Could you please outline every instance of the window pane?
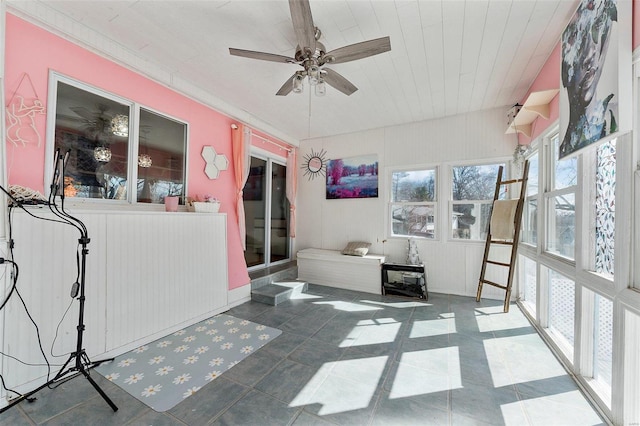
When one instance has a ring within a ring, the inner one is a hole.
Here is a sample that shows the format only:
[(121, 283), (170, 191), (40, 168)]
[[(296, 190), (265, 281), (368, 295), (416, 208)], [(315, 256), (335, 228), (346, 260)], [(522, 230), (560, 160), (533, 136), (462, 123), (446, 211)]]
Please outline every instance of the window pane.
[(492, 200), (494, 196), (498, 172), (499, 167), (505, 164), (496, 164), (494, 165), (466, 166), (458, 166), (452, 168), (452, 200)]
[(520, 266), (523, 272), (522, 275), (524, 282), (522, 298), (529, 310), (535, 315), (536, 311), (537, 278), (536, 262), (535, 261), (524, 256), (519, 256), (520, 260)]
[(272, 162), (271, 207), (270, 262), (276, 262), (289, 258), (289, 228), (288, 224), (289, 204), (286, 194), (286, 166)]
[(535, 245), (537, 244), (537, 198), (533, 197), (526, 200), (525, 207), (523, 215), (523, 229), (522, 234), (523, 242)]
[(419, 170), (417, 171), (400, 171), (392, 173), (392, 187), (391, 202), (413, 202), (436, 201), (435, 190), (435, 170)]
[(526, 192), (527, 196), (530, 196), (538, 194), (538, 187), (539, 165), (539, 155), (536, 151), (536, 153), (529, 157), (529, 170), (527, 184), (527, 190)]
[(550, 252), (555, 253), (573, 259), (575, 251), (574, 247), (575, 243), (575, 194), (570, 193), (551, 198), (549, 201), (549, 223), (547, 249)]
[(612, 362), (613, 317), (613, 304), (611, 300), (596, 294), (595, 299), (594, 326), (594, 353), (593, 378), (609, 389), (611, 388)]
[(246, 183), (243, 189), (243, 201), (245, 212), (246, 234), (246, 243), (245, 258), (247, 267), (255, 266), (265, 263), (265, 242), (266, 238), (265, 229), (266, 183), (266, 175), (267, 161), (251, 156), (250, 172)]
[(554, 148), (554, 156), (552, 159), (552, 164), (555, 164), (553, 184), (554, 189), (560, 189), (575, 185), (577, 184), (577, 157), (573, 157), (569, 159), (564, 159), (558, 162), (559, 148), (560, 143), (559, 139), (559, 135), (555, 135), (552, 140)]
[(610, 276), (614, 276), (614, 251), (615, 229), (615, 198), (616, 176), (616, 145), (615, 140), (600, 146), (597, 151), (597, 162), (595, 187), (596, 191), (595, 204), (595, 218), (596, 222), (595, 235), (595, 271)]
[(491, 208), (492, 204), (489, 202), (478, 202), (472, 203), (467, 203), (453, 204), (452, 223), (452, 238), (457, 239), (463, 239), (482, 240), (486, 238), (488, 225), (490, 220)]
[(416, 236), (435, 239), (435, 210), (433, 205), (416, 205), (392, 204), (391, 208), (392, 214), (392, 229), (393, 235), (412, 236)]
[[(123, 200), (127, 199), (128, 159), (128, 128), (129, 106), (59, 81), (57, 87), (55, 137), (55, 149), (60, 149), (61, 153), (69, 152), (64, 181), (64, 192), (66, 197), (72, 197), (102, 199), (119, 199)], [(111, 127), (122, 117), (122, 129)]]
[(184, 196), (185, 166), (186, 124), (179, 122), (140, 108), (140, 131), (138, 155), (138, 191), (137, 196), (139, 202), (156, 203), (164, 203), (164, 196)]
[(572, 280), (552, 270), (548, 270), (549, 304), (549, 329), (555, 332), (562, 342), (568, 344), (571, 348), (572, 353), (574, 341), (574, 324), (575, 302), (575, 293), (574, 295), (575, 284)]

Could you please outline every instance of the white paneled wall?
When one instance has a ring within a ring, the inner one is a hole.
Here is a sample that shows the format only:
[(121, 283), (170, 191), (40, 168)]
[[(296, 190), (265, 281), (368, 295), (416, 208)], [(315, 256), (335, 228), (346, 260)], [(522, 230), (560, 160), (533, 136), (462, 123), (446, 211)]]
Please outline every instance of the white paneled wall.
[[(449, 166), (463, 163), (509, 161), (516, 144), (515, 135), (505, 135), (507, 107), (399, 126), (389, 127), (363, 132), (309, 140), (301, 143), (299, 159), (310, 153), (325, 150), (327, 159), (334, 159), (371, 154), (377, 154), (379, 163), (379, 197), (370, 199), (325, 200), (325, 181), (322, 177), (310, 180), (300, 172), (298, 192), (296, 249), (310, 248), (341, 249), (350, 240), (363, 240), (373, 243), (370, 252), (387, 255), (389, 261), (405, 262), (408, 241), (403, 238), (390, 238), (387, 229), (389, 173), (393, 168), (439, 166), (438, 200), (439, 240), (418, 240), (418, 250), (427, 268), (429, 291), (462, 295), (475, 296), (484, 247), (484, 243), (449, 240), (448, 222), (449, 208)], [(505, 292), (486, 285), (482, 297), (501, 299)]]
[[(226, 214), (138, 212), (82, 212), (77, 215), (87, 225), (90, 240), (87, 258), (84, 348), (92, 359), (118, 354), (227, 309), (227, 290)], [(44, 350), (53, 363), (63, 363), (75, 348), (79, 303), (70, 297), (71, 286), (76, 280), (76, 250), (80, 233), (69, 226), (35, 219), (18, 210), (13, 217), (14, 260), (20, 265), (18, 288), (39, 328)], [(30, 363), (42, 363), (35, 332), (18, 298), (13, 296), (5, 311), (3, 351)], [(45, 367), (28, 367), (9, 359), (3, 365), (3, 375), (9, 387), (34, 388), (29, 382), (41, 380), (46, 373)], [(42, 209), (32, 210), (46, 217), (53, 216)], [(65, 310), (70, 306), (69, 311), (61, 323)], [(53, 348), (54, 358), (50, 353), (57, 332)]]

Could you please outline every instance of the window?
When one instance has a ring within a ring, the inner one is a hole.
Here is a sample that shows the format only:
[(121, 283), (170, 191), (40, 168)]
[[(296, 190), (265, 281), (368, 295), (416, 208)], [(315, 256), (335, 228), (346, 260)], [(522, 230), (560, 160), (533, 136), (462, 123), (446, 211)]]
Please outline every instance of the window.
[(408, 236), (432, 239), (436, 238), (436, 200), (437, 169), (424, 169), (422, 170), (415, 170), (393, 171), (391, 175), (391, 202), (390, 206), (391, 216), (391, 236)]
[(545, 193), (545, 200), (547, 208), (547, 232), (546, 251), (550, 253), (564, 257), (571, 260), (575, 260), (575, 194), (577, 182), (577, 157), (558, 161), (559, 145), (559, 135), (555, 134), (550, 140), (551, 147), (548, 151), (550, 164), (549, 171), (548, 187)]
[(614, 251), (615, 229), (615, 199), (616, 177), (616, 141), (612, 140), (598, 147), (596, 157), (595, 184), (595, 246), (592, 251), (594, 256), (594, 271), (610, 278), (614, 277)]
[(520, 279), (523, 284), (522, 287), (521, 298), (524, 303), (525, 308), (535, 317), (536, 313), (536, 309), (537, 301), (536, 303), (537, 285), (537, 270), (536, 272), (537, 265), (535, 261), (525, 256), (519, 255), (519, 266), (521, 273)]
[(567, 356), (570, 361), (573, 355), (574, 335), (575, 299), (575, 282), (567, 277), (553, 270), (549, 269), (547, 274), (548, 278), (548, 327), (552, 336), (560, 348)]
[(538, 239), (538, 222), (537, 218), (538, 212), (538, 190), (539, 168), (539, 154), (537, 151), (528, 158), (529, 162), (529, 170), (527, 184), (526, 197), (523, 215), (522, 240), (524, 243), (536, 246)]
[[(64, 197), (79, 199), (121, 200), (131, 202), (162, 203), (167, 195), (183, 196), (185, 186), (187, 125), (141, 107), (132, 102), (53, 73), (51, 88), (55, 102), (55, 118), (54, 139), (48, 146), (48, 156), (53, 159), (56, 149), (62, 154), (69, 153), (64, 178)], [(52, 168), (49, 166), (47, 175), (52, 176)]]
[(595, 294), (594, 313), (593, 342), (593, 368), (592, 375), (599, 388), (604, 390), (605, 399), (610, 405), (610, 394), (612, 379), (613, 315), (613, 305), (612, 301), (598, 294)]
[[(489, 165), (480, 165), (458, 166), (452, 167), (452, 206), (451, 210), (452, 222), (452, 232), (451, 237), (455, 239), (484, 240), (486, 237), (496, 185), (499, 167), (505, 164), (491, 164)], [(504, 194), (500, 194), (502, 199)]]
[(140, 130), (138, 156), (137, 162), (138, 166), (138, 202), (162, 203), (165, 196), (179, 196), (184, 194), (185, 156), (186, 124), (165, 117), (159, 114), (140, 108)]

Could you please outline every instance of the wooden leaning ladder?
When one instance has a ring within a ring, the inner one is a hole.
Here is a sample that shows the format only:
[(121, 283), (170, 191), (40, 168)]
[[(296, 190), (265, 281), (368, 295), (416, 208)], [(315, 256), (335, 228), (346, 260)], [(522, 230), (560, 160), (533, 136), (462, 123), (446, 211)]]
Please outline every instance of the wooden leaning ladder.
[[(477, 292), (476, 301), (480, 301), (484, 283), (488, 284), (502, 289), (506, 291), (504, 303), (504, 313), (508, 312), (513, 278), (515, 268), (520, 229), (526, 191), (528, 176), (529, 164), (528, 160), (524, 162), (522, 178), (502, 181), (503, 173), (503, 166), (500, 166), (494, 195), (494, 203), (499, 200), (500, 192), (502, 186), (520, 183), (520, 189), (514, 216), (513, 233), (512, 238), (508, 239), (495, 239), (492, 235), (491, 225), (489, 224), (486, 240), (481, 270)], [(495, 265), (508, 268), (508, 276), (506, 285), (502, 285), (492, 281), (485, 279), (485, 276), (487, 264)], [(511, 251), (509, 263), (501, 262), (488, 259), (492, 244), (511, 246)], [(494, 212), (492, 208), (492, 217)]]

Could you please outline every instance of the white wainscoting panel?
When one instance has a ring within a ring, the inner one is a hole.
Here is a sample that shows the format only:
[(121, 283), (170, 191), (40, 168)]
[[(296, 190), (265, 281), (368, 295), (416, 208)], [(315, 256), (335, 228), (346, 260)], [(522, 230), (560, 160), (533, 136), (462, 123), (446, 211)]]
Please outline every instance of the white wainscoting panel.
[[(106, 255), (107, 264), (112, 265), (107, 272), (107, 346), (112, 349), (177, 324), (186, 323), (203, 313), (210, 312), (227, 304), (226, 243), (226, 216), (207, 214), (169, 214), (139, 215), (109, 215), (107, 219), (108, 245)], [(225, 282), (224, 286), (216, 285), (217, 282)]]
[[(160, 212), (96, 212), (89, 211), (76, 214), (87, 226), (90, 240), (87, 257), (84, 348), (93, 361), (105, 354), (113, 355), (125, 351), (162, 335), (226, 310), (228, 285), (225, 214), (170, 213)], [(14, 259), (20, 266), (18, 289), (39, 329), (44, 351), (53, 363), (62, 364), (76, 347), (79, 301), (70, 297), (71, 286), (76, 280), (76, 258), (79, 233), (71, 227), (57, 223), (35, 219), (18, 210), (13, 216)], [(1, 347), (4, 352), (30, 363), (43, 363), (35, 331), (19, 299), (13, 295), (4, 312), (4, 337)], [(42, 382), (47, 370), (43, 367), (26, 366), (7, 358), (1, 368), (8, 386), (27, 391), (35, 387), (32, 382)], [(40, 215), (51, 218), (48, 210), (33, 208)], [(50, 353), (54, 341), (53, 352), (60, 357), (52, 357)], [(69, 310), (59, 326), (65, 311), (70, 305)]]

